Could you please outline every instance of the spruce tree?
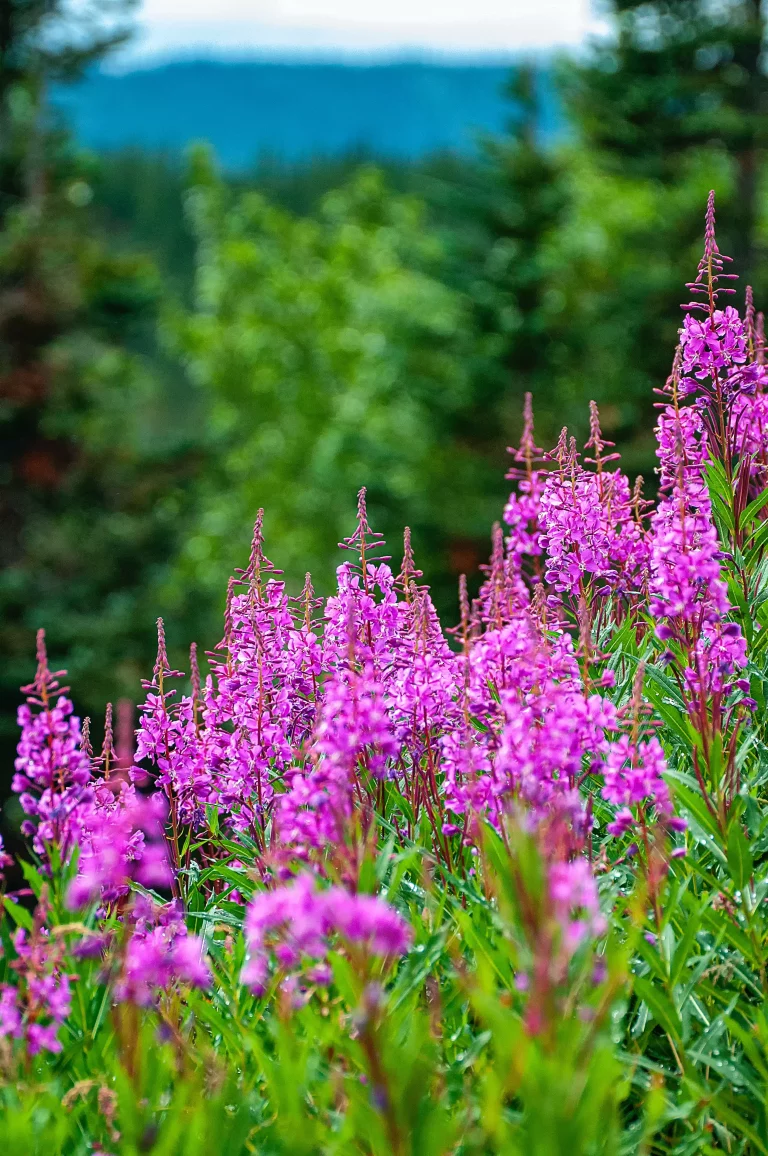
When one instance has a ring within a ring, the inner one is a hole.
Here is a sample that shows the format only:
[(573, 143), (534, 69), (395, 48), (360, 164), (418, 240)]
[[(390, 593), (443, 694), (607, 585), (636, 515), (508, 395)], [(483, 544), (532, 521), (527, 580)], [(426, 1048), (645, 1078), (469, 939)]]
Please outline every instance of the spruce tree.
[(609, 0), (608, 11), (614, 25), (613, 34), (596, 46), (582, 67), (571, 67), (566, 71), (564, 89), (567, 105), (586, 142), (601, 151), (604, 161), (629, 174), (653, 178), (671, 185), (678, 181), (692, 152), (708, 149), (726, 153), (734, 169), (731, 195), (726, 203), (725, 189), (720, 189), (724, 242), (740, 261), (742, 272), (751, 278), (756, 274), (759, 178), (768, 137), (768, 80), (763, 59), (766, 7), (762, 0)]
[[(477, 155), (465, 160), (447, 156), (432, 163), (418, 188), (429, 204), (448, 253), (440, 274), (461, 293), (468, 305), (470, 341), (463, 357), (471, 382), (465, 405), (457, 412), (450, 435), (453, 441), (472, 450), (476, 464), (474, 494), (491, 505), (506, 463), (506, 447), (519, 436), (525, 392), (533, 391), (537, 397), (537, 430), (554, 444), (562, 420), (551, 387), (558, 350), (559, 311), (551, 296), (552, 275), (547, 266), (547, 242), (560, 225), (568, 203), (565, 160), (545, 143), (540, 132), (542, 72), (532, 66), (520, 66), (511, 74), (507, 92), (510, 102), (509, 128), (503, 135), (481, 138)], [(471, 519), (461, 526), (455, 518), (454, 525), (459, 531), (452, 548), (456, 570), (474, 571), (488, 551), (486, 539), (474, 539)]]
[[(130, 1), (71, 6), (60, 0), (4, 0), (0, 5), (0, 521), (4, 530), (0, 540), (0, 748), (4, 776), (10, 772), (19, 682), (27, 681), (34, 661), (34, 630), (45, 626), (55, 663), (69, 667), (79, 706), (91, 712), (103, 710), (105, 698), (135, 691), (140, 673), (151, 658), (155, 598), (148, 593), (171, 555), (181, 503), (177, 483), (186, 458), (163, 399), (173, 381), (159, 379), (153, 342), (162, 285), (151, 259), (115, 248), (94, 214), (95, 161), (84, 156), (58, 121), (50, 97), (53, 87), (74, 79), (125, 39)], [(174, 432), (165, 438), (156, 436), (164, 427)]]

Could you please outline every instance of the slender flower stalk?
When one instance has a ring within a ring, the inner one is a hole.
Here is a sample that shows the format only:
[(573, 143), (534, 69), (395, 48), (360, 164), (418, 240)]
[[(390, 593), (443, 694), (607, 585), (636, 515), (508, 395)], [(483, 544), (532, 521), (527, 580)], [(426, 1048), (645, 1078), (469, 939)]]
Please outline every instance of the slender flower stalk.
[(22, 826), (22, 832), (31, 838), (34, 851), (46, 861), (52, 853), (63, 859), (68, 858), (78, 840), (78, 836), (93, 799), (88, 740), (84, 744), (79, 720), (60, 680), (66, 672), (51, 672), (48, 665), (44, 630), (37, 634), (37, 669), (34, 681), (22, 689), (28, 698), (18, 711), (18, 722), (21, 732), (18, 744), (12, 788), (17, 793), (23, 810), (29, 817)]

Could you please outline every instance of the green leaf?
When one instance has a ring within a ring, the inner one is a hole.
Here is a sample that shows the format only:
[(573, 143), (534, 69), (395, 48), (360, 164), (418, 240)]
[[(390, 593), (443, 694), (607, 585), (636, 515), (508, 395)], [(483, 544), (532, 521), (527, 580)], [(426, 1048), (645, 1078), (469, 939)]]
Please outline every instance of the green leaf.
[(710, 810), (698, 787), (694, 790), (681, 783), (674, 774), (670, 773), (669, 777), (674, 784), (674, 791), (676, 800), (688, 814), (690, 818), (694, 819), (707, 839), (707, 844), (711, 852), (724, 863), (724, 857), (717, 842), (720, 838), (720, 833), (716, 818)]
[(27, 882), (36, 898), (39, 899), (44, 885), (46, 881), (37, 868), (31, 863), (24, 860), (20, 860), (20, 866), (26, 882)]
[(683, 933), (675, 950), (670, 967), (670, 980), (673, 985), (677, 983), (687, 965), (694, 959), (698, 959), (698, 953), (695, 957), (693, 953), (696, 943), (696, 936), (700, 928), (702, 912), (709, 902), (708, 898), (689, 908), (686, 913), (683, 926)]
[(728, 868), (736, 889), (742, 892), (746, 888), (753, 873), (753, 858), (748, 841), (743, 831), (741, 824), (738, 820), (732, 823), (728, 836), (727, 855)]
[(18, 926), (23, 928), (31, 934), (33, 930), (33, 920), (30, 912), (14, 901), (6, 896), (3, 900), (4, 906), (7, 912)]
[(664, 991), (647, 979), (642, 977), (635, 977), (633, 983), (636, 992), (646, 1005), (653, 1017), (670, 1037), (676, 1046), (681, 1044), (682, 1036), (682, 1024), (678, 1013), (671, 1000)]
[(768, 487), (756, 498), (752, 502), (748, 504), (742, 515), (740, 522), (742, 529), (747, 528), (758, 514), (768, 502)]
[(759, 551), (765, 545), (768, 540), (768, 521), (763, 521), (758, 527), (745, 546), (745, 554), (750, 557)]

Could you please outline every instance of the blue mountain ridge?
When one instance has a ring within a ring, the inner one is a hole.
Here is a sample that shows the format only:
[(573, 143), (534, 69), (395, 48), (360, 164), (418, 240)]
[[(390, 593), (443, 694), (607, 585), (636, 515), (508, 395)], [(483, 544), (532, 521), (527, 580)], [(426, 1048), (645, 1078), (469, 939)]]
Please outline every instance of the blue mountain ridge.
[[(336, 156), (359, 149), (381, 157), (414, 159), (445, 148), (463, 153), (474, 149), (479, 132), (501, 132), (515, 115), (514, 105), (504, 94), (513, 64), (400, 61), (368, 64), (333, 62), (181, 60), (118, 74), (94, 70), (79, 84), (56, 90), (54, 100), (83, 144), (101, 151), (133, 146), (176, 153), (196, 139), (210, 142), (224, 167), (241, 170), (266, 154), (291, 162), (319, 155)], [(562, 129), (562, 120), (548, 69), (538, 69), (542, 136), (549, 139)]]

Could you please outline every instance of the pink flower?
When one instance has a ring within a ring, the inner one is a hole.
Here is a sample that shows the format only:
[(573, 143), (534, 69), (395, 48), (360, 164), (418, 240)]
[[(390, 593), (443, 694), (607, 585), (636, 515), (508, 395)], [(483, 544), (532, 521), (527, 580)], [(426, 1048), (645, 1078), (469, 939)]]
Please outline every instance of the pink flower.
[(23, 1033), (21, 1012), (18, 1005), (16, 988), (4, 983), (0, 988), (0, 1036), (19, 1039)]
[(120, 973), (115, 984), (116, 999), (149, 1007), (155, 1000), (159, 992), (166, 990), (176, 981), (203, 988), (210, 984), (211, 976), (201, 940), (187, 931), (179, 906), (175, 902), (158, 909), (145, 900), (136, 906), (132, 915), (129, 935)]
[(73, 706), (60, 687), (59, 679), (65, 672), (52, 673), (48, 667), (43, 630), (37, 636), (38, 666), (34, 682), (23, 689), (27, 694), (27, 703), (19, 707), (18, 718), (21, 734), (18, 743), (12, 789), (18, 793), (23, 811), (37, 821), (26, 820), (21, 830), (32, 837), (34, 850), (42, 857), (47, 857), (47, 845), (55, 845), (63, 857), (68, 857), (78, 840), (83, 821), (93, 801), (90, 760), (82, 745), (80, 721), (73, 713)]
[(292, 777), (289, 791), (280, 797), (277, 812), (277, 824), (283, 843), (301, 851), (344, 842), (347, 824), (354, 810), (354, 794), (359, 775), (384, 776), (389, 761), (397, 756), (398, 747), (393, 737), (382, 688), (370, 663), (362, 672), (340, 670), (326, 682), (324, 702), (313, 745), (310, 766)]
[[(666, 760), (660, 742), (656, 737), (634, 744), (628, 735), (624, 734), (610, 744), (603, 769), (604, 778), (603, 797), (608, 801), (623, 808), (642, 803), (654, 803), (661, 815), (671, 815), (671, 805), (668, 788), (663, 776), (666, 771)], [(626, 828), (626, 811), (622, 810), (616, 818), (618, 827)], [(619, 829), (611, 829), (613, 825), (609, 825), (609, 831), (614, 834), (622, 833)]]
[(43, 1050), (58, 1054), (62, 1049), (57, 1034), (69, 1015), (71, 1007), (70, 978), (61, 968), (64, 945), (60, 942), (52, 942), (43, 923), (48, 910), (42, 902), (36, 910), (32, 933), (20, 928), (14, 935), (13, 942), (17, 958), (11, 962), (11, 968), (19, 977), (20, 983), (17, 989), (5, 984), (0, 990), (0, 1034), (19, 1039), (24, 1038), (30, 1055), (34, 1055)]
[(173, 879), (163, 835), (163, 822), (167, 813), (167, 804), (159, 793), (147, 799), (134, 795), (129, 788), (116, 797), (111, 808), (102, 807), (91, 814), (83, 832), (81, 853), (78, 865), (78, 874), (71, 884), (67, 896), (68, 906), (76, 909), (96, 899), (111, 903), (129, 891), (131, 882), (135, 880), (147, 888), (168, 887)]
[(648, 562), (644, 533), (634, 517), (628, 480), (619, 470), (607, 471), (599, 475), (586, 472), (574, 461), (561, 472), (555, 471), (547, 475), (541, 496), (539, 519), (542, 531), (540, 539), (546, 555), (546, 577), (556, 590), (577, 598), (584, 583), (591, 583), (597, 592), (612, 590), (622, 593), (640, 589)]
[(269, 974), (271, 954), (282, 969), (292, 969), (309, 965), (316, 982), (330, 980), (330, 971), (318, 967), (326, 960), (332, 936), (337, 935), (347, 942), (377, 956), (394, 957), (406, 953), (411, 941), (411, 928), (397, 912), (375, 896), (351, 893), (342, 887), (318, 888), (316, 880), (310, 875), (301, 875), (291, 883), (256, 896), (246, 913), (245, 930), (249, 956), (243, 974), (243, 982), (260, 992), (264, 991)]
[(553, 863), (549, 869), (549, 892), (555, 915), (562, 928), (566, 953), (571, 954), (585, 938), (603, 936), (608, 925), (600, 910), (596, 882), (589, 863), (583, 858), (577, 858), (570, 861)]

